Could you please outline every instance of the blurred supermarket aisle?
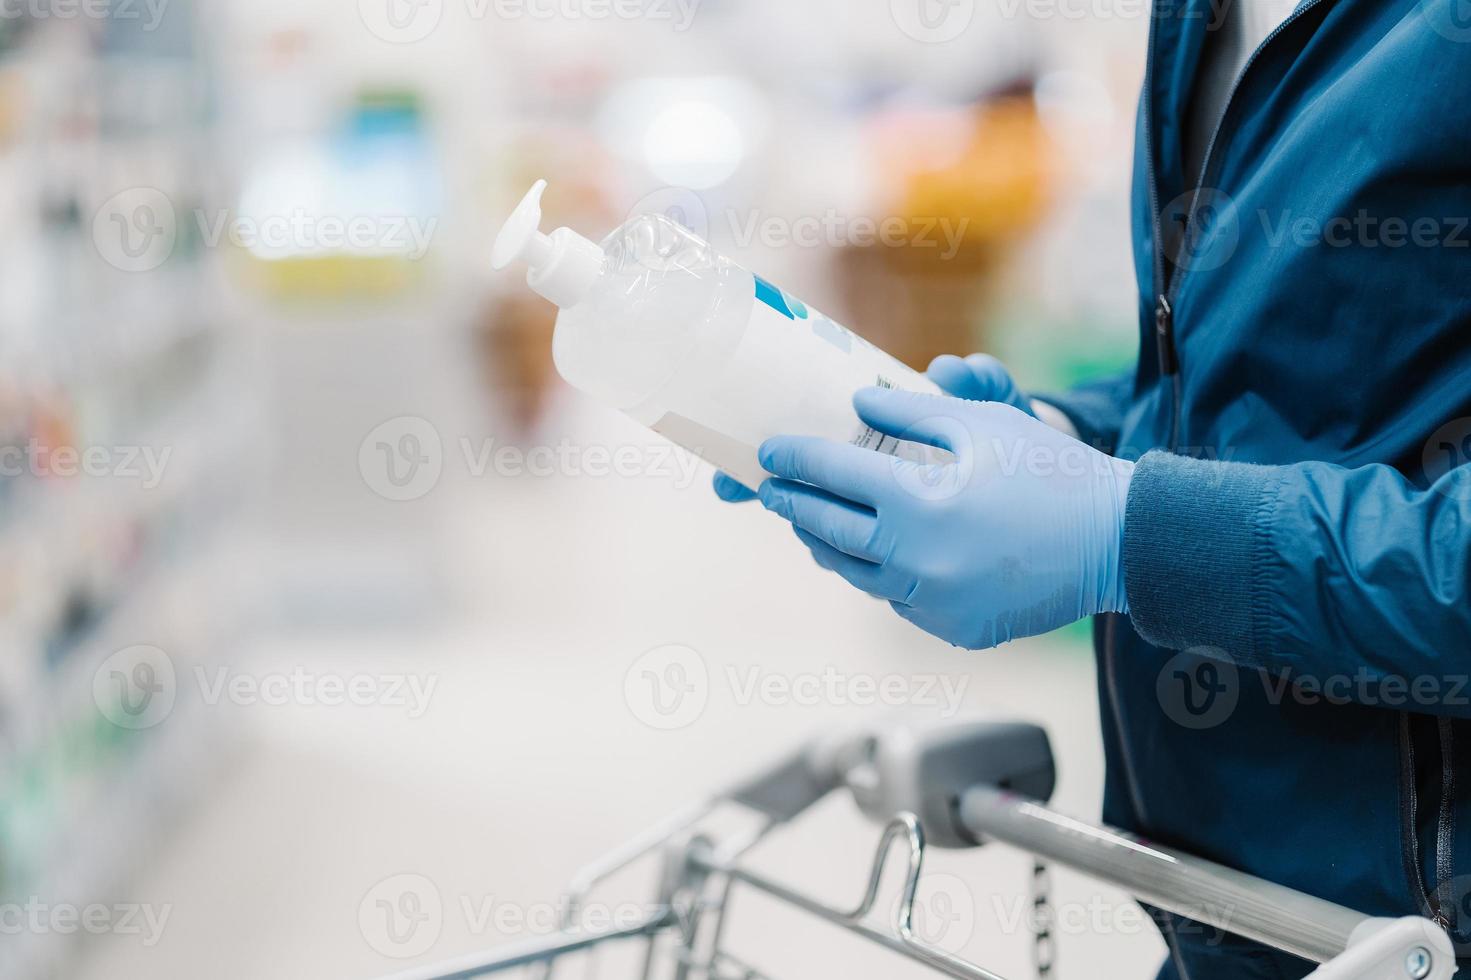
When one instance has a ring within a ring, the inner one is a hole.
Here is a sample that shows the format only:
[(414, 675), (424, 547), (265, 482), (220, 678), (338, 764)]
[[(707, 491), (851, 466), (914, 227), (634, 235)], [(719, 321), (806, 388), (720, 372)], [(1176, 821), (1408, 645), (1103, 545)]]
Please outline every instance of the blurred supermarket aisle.
[[(130, 892), (141, 901), (172, 904), (167, 930), (152, 949), (113, 935), (91, 947), (83, 977), (119, 979), (208, 973), (218, 978), (367, 977), (404, 965), (379, 953), (359, 926), (359, 907), (376, 883), (405, 874), (423, 875), (443, 897), (442, 928), (424, 959), (470, 951), (546, 929), (549, 904), (579, 864), (811, 733), (880, 711), (862, 683), (891, 684), (894, 702), (931, 716), (982, 708), (1044, 721), (1052, 732), (1062, 774), (1057, 801), (1073, 813), (1096, 812), (1101, 781), (1088, 656), (1077, 642), (1026, 642), (993, 654), (969, 654), (936, 642), (819, 572), (781, 525), (755, 507), (722, 507), (710, 497), (703, 468), (692, 485), (662, 475), (606, 480), (596, 496), (581, 495), (575, 479), (465, 480), (435, 490), (456, 497), (462, 590), (476, 605), (465, 617), (422, 634), (390, 630), (280, 637), (261, 642), (254, 671), (405, 672), (433, 691), (421, 715), (415, 705), (235, 707), (240, 752), (203, 805)], [(1030, 947), (1013, 913), (1024, 895), (1028, 866), (1017, 854), (937, 854), (938, 908), (972, 909), (973, 929), (956, 927), (949, 940), (1008, 975), (1026, 975)], [(772, 867), (838, 901), (856, 892), (877, 830), (836, 800), (769, 848)], [(910, 976), (903, 966), (799, 919), (754, 904), (737, 933), (777, 976), (832, 975), (817, 956), (832, 955), (852, 977)], [(1144, 975), (1161, 947), (1121, 896), (1064, 875), (1056, 901), (1118, 926), (1063, 929), (1062, 963), (1084, 964), (1101, 954)], [(670, 731), (625, 680), (647, 652), (671, 643), (694, 649), (707, 674), (704, 710)], [(655, 447), (636, 427), (570, 404), (558, 420), (580, 445)], [(528, 562), (557, 561), (555, 579), (526, 575)], [(815, 699), (802, 680), (828, 676), (823, 690), (845, 693)], [(638, 880), (608, 901), (641, 899)]]
[[(1057, 740), (1065, 809), (1095, 814), (1101, 777), (1090, 660), (1078, 633), (983, 656), (951, 651), (814, 568), (795, 540), (759, 509), (718, 506), (706, 472), (618, 416), (568, 393), (551, 366), (552, 309), (485, 266), (492, 231), (534, 178), (549, 177), (548, 219), (597, 236), (633, 212), (661, 211), (915, 365), (942, 351), (1004, 353), (1026, 385), (1064, 385), (1129, 360), (1134, 314), (1124, 222), (1131, 122), (1145, 23), (1127, 18), (1007, 17), (980, 6), (956, 35), (938, 40), (884, 1), (528, 5), (386, 0), (191, 0), (85, 5), (10, 3), (0, 18), (0, 776), (0, 917), (35, 914), (0, 946), (4, 977), (364, 977), (526, 934), (579, 862), (811, 732), (897, 704), (933, 714), (986, 706), (1046, 721)], [(940, 855), (936, 921), (969, 924), (943, 937), (1020, 976), (1028, 945), (1014, 914), (1028, 870), (1016, 855)], [(1062, 936), (1062, 957), (1145, 974), (1159, 943), (1119, 896), (1063, 878), (1081, 925)], [(875, 832), (835, 805), (765, 859), (846, 899)], [(430, 945), (409, 950), (364, 927), (359, 912), (379, 884), (402, 874), (427, 878), (444, 907)], [(837, 974), (811, 958), (830, 941), (753, 907), (749, 934), (777, 977)], [(853, 978), (896, 974), (852, 948), (834, 955)], [(103, 908), (101, 928), (58, 928), (57, 917)]]

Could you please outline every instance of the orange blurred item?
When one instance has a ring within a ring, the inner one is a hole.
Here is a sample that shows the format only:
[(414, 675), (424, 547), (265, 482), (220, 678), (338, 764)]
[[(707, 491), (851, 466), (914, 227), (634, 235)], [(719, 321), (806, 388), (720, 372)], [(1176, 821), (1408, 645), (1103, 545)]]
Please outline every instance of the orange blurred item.
[(920, 370), (939, 353), (962, 353), (986, 347), (985, 318), (998, 293), (1006, 261), (1046, 213), (1053, 181), (1052, 149), (1029, 90), (1019, 90), (964, 109), (882, 116), (873, 125), (880, 182), (891, 190), (887, 211), (901, 220), (909, 231), (903, 242), (844, 248), (837, 259), (837, 276), (847, 298), (850, 325), (867, 338)]

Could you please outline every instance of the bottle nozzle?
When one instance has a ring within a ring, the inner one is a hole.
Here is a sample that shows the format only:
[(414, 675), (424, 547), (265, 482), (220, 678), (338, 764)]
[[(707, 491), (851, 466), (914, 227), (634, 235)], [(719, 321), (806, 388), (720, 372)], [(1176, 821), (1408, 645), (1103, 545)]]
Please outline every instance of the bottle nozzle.
[(604, 257), (602, 249), (593, 242), (563, 226), (548, 234), (539, 231), (542, 216), (540, 202), (547, 183), (544, 179), (536, 182), (509, 216), (496, 238), (491, 255), (492, 267), (500, 271), (519, 259), (530, 267), (527, 276), (528, 285), (560, 307), (572, 306), (579, 302), (601, 273)]

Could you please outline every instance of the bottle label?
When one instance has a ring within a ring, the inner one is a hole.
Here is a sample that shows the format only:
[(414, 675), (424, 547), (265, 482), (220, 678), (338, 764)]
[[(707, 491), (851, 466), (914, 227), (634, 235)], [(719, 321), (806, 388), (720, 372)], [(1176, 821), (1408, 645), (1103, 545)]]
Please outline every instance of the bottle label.
[(938, 393), (932, 382), (805, 303), (758, 276), (753, 276), (756, 301), (738, 345), (713, 373), (687, 379), (677, 405), (666, 402), (657, 417), (640, 420), (754, 489), (768, 475), (757, 460), (757, 449), (763, 440), (777, 434), (811, 435), (850, 442), (867, 449), (908, 459), (932, 461), (944, 453), (878, 432), (854, 416), (852, 393), (868, 385)]
[[(903, 367), (889, 355), (823, 314), (810, 308), (799, 299), (783, 292), (780, 288), (759, 276), (754, 276), (756, 300), (795, 323), (806, 323), (816, 336), (852, 359), (855, 345), (860, 345), (859, 358), (880, 365), (885, 361)], [(918, 459), (927, 458), (929, 454), (910, 452), (912, 445), (879, 432), (871, 427), (861, 424), (857, 434), (850, 441), (857, 446), (886, 454)], [(882, 373), (875, 373), (870, 384), (883, 388), (895, 388), (894, 380)], [(916, 390), (936, 390), (925, 378)], [(904, 367), (906, 374), (914, 374)]]

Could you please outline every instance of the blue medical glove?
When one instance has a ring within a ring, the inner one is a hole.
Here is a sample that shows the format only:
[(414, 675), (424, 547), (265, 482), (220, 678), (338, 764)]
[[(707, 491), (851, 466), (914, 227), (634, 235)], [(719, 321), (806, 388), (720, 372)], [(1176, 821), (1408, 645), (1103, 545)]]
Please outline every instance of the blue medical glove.
[[(925, 375), (945, 392), (959, 398), (980, 401), (994, 401), (1009, 404), (1030, 415), (1035, 415), (1030, 399), (1018, 390), (1010, 374), (1000, 361), (991, 355), (976, 353), (963, 358), (948, 354), (937, 356), (929, 366)], [(714, 478), (714, 491), (720, 499), (730, 502), (742, 502), (755, 499), (756, 494), (726, 474), (717, 471)]]
[(1043, 633), (1098, 612), (1127, 611), (1121, 556), (1126, 495), (1134, 464), (1107, 456), (1008, 405), (866, 387), (855, 395), (854, 404), (863, 421), (888, 435), (949, 449), (954, 461), (924, 465), (815, 437), (777, 436), (760, 447), (761, 464), (777, 477), (764, 481), (759, 494), (764, 506), (790, 521), (819, 564), (841, 575), (857, 588), (890, 602), (898, 615), (957, 646), (985, 649), (1015, 638)]
[(748, 501), (756, 498), (756, 494), (745, 486), (723, 472), (718, 470), (714, 476), (713, 485), (715, 493), (721, 500), (734, 503)]
[(930, 364), (925, 375), (949, 395), (969, 400), (1002, 402), (1035, 417), (1031, 400), (1018, 389), (1009, 372), (998, 359), (988, 354), (974, 353), (963, 358), (948, 354), (938, 356)]

